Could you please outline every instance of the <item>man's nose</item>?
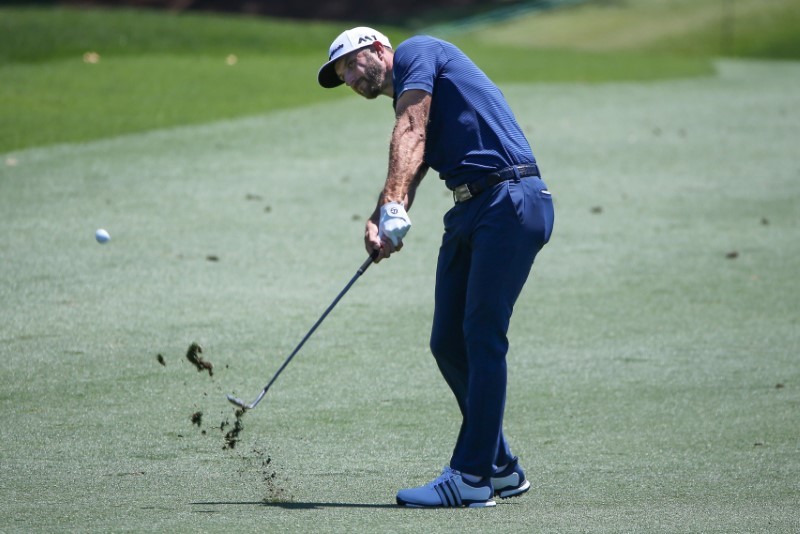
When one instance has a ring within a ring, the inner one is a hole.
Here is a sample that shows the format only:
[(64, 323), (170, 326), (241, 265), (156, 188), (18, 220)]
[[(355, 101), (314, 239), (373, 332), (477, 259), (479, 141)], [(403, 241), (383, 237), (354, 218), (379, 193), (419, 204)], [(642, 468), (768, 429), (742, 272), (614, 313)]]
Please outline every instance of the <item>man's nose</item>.
[(355, 80), (356, 78), (352, 71), (349, 70), (345, 72), (344, 79), (345, 83), (349, 88)]

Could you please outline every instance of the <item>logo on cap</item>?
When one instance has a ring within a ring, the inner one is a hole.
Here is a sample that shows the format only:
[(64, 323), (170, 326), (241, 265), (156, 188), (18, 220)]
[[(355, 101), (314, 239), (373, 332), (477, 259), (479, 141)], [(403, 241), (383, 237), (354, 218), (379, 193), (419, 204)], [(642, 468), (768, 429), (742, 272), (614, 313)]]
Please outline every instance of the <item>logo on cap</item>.
[(341, 43), (340, 45), (331, 51), (329, 56), (329, 60), (333, 58), (334, 55), (345, 46), (344, 43)]

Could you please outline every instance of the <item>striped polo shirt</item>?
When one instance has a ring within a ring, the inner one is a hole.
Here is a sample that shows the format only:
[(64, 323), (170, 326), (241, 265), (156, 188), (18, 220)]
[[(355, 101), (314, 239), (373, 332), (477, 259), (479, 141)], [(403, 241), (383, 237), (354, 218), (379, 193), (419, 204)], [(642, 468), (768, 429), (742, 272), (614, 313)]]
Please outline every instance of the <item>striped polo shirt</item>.
[(439, 174), (449, 188), (479, 179), (489, 172), (513, 165), (536, 162), (530, 146), (499, 88), (460, 50), (452, 44), (429, 36), (415, 36), (403, 42), (395, 49), (393, 68), (394, 105), (405, 90), (420, 89), (432, 95), (425, 151), (425, 162)]

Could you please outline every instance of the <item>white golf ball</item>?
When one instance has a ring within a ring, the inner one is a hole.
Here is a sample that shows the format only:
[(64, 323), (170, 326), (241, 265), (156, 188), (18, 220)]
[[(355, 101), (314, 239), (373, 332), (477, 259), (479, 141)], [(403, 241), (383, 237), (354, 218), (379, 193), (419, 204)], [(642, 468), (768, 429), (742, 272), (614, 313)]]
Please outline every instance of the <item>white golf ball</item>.
[(95, 235), (97, 242), (103, 244), (109, 241), (110, 239), (110, 235), (106, 230), (101, 228), (96, 231)]

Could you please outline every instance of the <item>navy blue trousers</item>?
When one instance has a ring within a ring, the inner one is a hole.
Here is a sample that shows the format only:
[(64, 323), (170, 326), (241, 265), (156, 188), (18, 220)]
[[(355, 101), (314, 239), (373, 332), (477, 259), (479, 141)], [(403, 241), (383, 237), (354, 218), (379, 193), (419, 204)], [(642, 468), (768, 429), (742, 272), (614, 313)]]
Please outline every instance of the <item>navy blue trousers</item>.
[(507, 377), (506, 355), (509, 347), (507, 334), (514, 305), (528, 277), (536, 255), (550, 238), (554, 219), (552, 199), (542, 179), (531, 177), (501, 183), (469, 200), (454, 206), (444, 217), (444, 232), (437, 265), (434, 315), (430, 346), (441, 373), (455, 396), (462, 415), (462, 423), (450, 463), (453, 469), (479, 476), (491, 476), (496, 468), (510, 462), (514, 458), (503, 432)]

